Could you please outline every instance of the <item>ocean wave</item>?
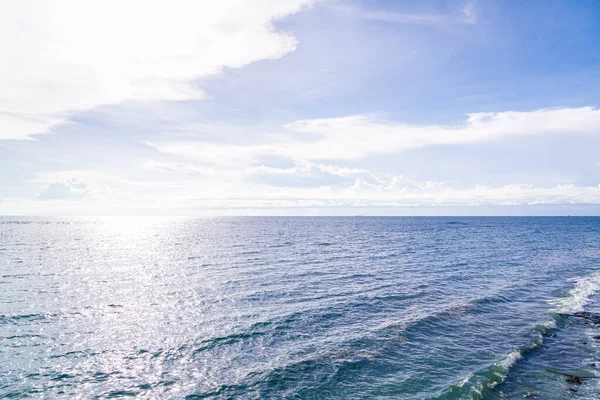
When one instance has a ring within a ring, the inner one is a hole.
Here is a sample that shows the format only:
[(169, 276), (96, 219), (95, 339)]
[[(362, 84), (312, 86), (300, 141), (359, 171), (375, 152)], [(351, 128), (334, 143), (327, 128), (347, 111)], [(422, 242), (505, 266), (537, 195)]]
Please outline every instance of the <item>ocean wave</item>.
[(563, 298), (551, 301), (551, 304), (556, 305), (555, 313), (574, 313), (583, 311), (585, 306), (589, 303), (592, 296), (600, 290), (600, 271), (599, 271), (587, 276), (573, 279), (572, 280), (575, 284), (573, 288), (569, 291), (569, 295)]
[(495, 363), (485, 368), (474, 373), (470, 373), (458, 383), (450, 386), (444, 394), (435, 399), (440, 400), (468, 399), (473, 400), (482, 400), (490, 397), (492, 391), (507, 378), (510, 371), (523, 357), (524, 355), (541, 347), (543, 343), (543, 337), (548, 334), (553, 325), (547, 322), (537, 325), (535, 329), (538, 333), (538, 337), (529, 342), (519, 349), (515, 349), (507, 354), (501, 359)]
[(27, 323), (37, 321), (43, 321), (56, 319), (60, 317), (60, 314), (56, 313), (36, 313), (34, 314), (0, 314), (0, 324), (10, 324)]
[(535, 326), (534, 330), (537, 334), (533, 340), (525, 344), (522, 348), (513, 350), (497, 362), (475, 373), (470, 373), (458, 383), (450, 386), (445, 394), (436, 399), (440, 400), (463, 399), (482, 400), (489, 397), (491, 391), (506, 379), (510, 371), (526, 354), (539, 348), (543, 345), (544, 337), (549, 335), (552, 330), (556, 328), (558, 314), (582, 312), (587, 304), (591, 301), (591, 297), (600, 290), (600, 270), (586, 276), (572, 279), (574, 286), (565, 297), (549, 302), (557, 307), (551, 311), (551, 317), (546, 321)]

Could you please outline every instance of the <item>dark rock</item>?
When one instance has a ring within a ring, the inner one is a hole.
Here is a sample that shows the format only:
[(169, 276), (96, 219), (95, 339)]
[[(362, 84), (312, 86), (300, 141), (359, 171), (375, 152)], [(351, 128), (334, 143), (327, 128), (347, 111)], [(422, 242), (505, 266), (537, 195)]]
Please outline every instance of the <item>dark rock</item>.
[(526, 393), (523, 397), (526, 398), (533, 398), (536, 396), (531, 392)]
[(571, 387), (565, 386), (565, 390), (573, 392), (577, 392), (577, 390)]
[(569, 314), (557, 314), (566, 317), (575, 317), (584, 319), (584, 321), (589, 322), (595, 324), (600, 324), (600, 314), (596, 314), (587, 312), (577, 312), (579, 313)]
[(581, 377), (577, 376), (570, 376), (566, 378), (565, 377), (565, 381), (569, 383), (583, 384), (582, 383)]
[(596, 335), (592, 337), (592, 338), (596, 340), (600, 340), (600, 335)]

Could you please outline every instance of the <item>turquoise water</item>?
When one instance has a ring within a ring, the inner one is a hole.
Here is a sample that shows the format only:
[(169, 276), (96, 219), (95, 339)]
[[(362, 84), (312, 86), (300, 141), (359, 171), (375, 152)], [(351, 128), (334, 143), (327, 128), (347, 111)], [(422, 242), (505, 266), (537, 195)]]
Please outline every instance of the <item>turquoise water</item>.
[(600, 310), (600, 218), (351, 218), (55, 219), (3, 217), (0, 221), (0, 398), (116, 398), (135, 395), (142, 398), (275, 399), (517, 399), (530, 392), (539, 399), (600, 398), (600, 379), (583, 379), (583, 384), (569, 383), (557, 371), (592, 377), (600, 373), (600, 328), (581, 319), (556, 314)]

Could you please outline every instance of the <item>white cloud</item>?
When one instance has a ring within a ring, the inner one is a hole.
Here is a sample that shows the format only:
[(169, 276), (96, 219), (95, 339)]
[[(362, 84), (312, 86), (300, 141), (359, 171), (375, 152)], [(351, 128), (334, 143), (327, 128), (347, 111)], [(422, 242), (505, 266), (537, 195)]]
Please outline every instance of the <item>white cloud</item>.
[(475, 5), (475, 0), (467, 0), (463, 6), (461, 10), (463, 17), (464, 22), (471, 24), (476, 24), (477, 22), (477, 15)]
[(180, 174), (187, 175), (198, 176), (196, 175), (205, 176), (214, 174), (218, 171), (213, 167), (207, 167), (199, 165), (193, 163), (171, 162), (167, 162), (149, 161), (141, 164), (140, 167), (147, 169), (164, 171), (167, 172), (175, 172)]
[(494, 187), (480, 185), (462, 188), (453, 188), (442, 185), (435, 187), (427, 187), (426, 183), (417, 186), (395, 187), (388, 181), (378, 184), (369, 183), (359, 178), (350, 186), (324, 186), (319, 188), (285, 187), (277, 187), (261, 185), (239, 187), (234, 191), (219, 194), (212, 192), (207, 196), (197, 195), (179, 199), (179, 206), (185, 205), (189, 210), (210, 209), (214, 210), (263, 208), (316, 207), (360, 208), (369, 207), (466, 207), (501, 206), (570, 205), (600, 205), (600, 186), (559, 185), (552, 187), (538, 187), (530, 185), (518, 184)]
[(301, 143), (281, 151), (295, 158), (328, 159), (345, 159), (362, 158), (370, 155), (392, 153), (408, 149), (436, 145), (446, 145), (484, 141), (506, 136), (561, 134), (600, 134), (600, 110), (590, 107), (565, 109), (545, 109), (528, 112), (469, 113), (467, 121), (454, 125), (410, 125), (387, 121), (379, 121), (367, 115), (297, 121), (287, 126), (291, 130), (311, 135), (316, 135), (319, 139), (306, 143)]
[(86, 183), (76, 181), (75, 179), (63, 182), (54, 182), (49, 185), (42, 191), (38, 197), (39, 200), (65, 200), (80, 199), (88, 193)]
[(371, 181), (377, 181), (377, 178), (366, 169), (342, 167), (334, 165), (317, 163), (309, 161), (298, 161), (293, 166), (286, 168), (268, 166), (262, 165), (250, 168), (244, 172), (245, 180), (255, 183), (260, 183), (272, 186), (293, 187), (303, 186), (306, 187), (318, 187), (323, 185), (346, 184), (357, 178), (361, 178)]
[(527, 112), (516, 111), (468, 114), (466, 121), (451, 125), (413, 125), (381, 120), (369, 115), (357, 115), (344, 117), (302, 120), (290, 124), (279, 134), (256, 138), (257, 144), (247, 145), (222, 144), (211, 142), (173, 142), (148, 144), (165, 153), (182, 156), (200, 162), (220, 165), (244, 167), (254, 166), (261, 157), (270, 156), (285, 157), (296, 161), (358, 159), (381, 154), (391, 154), (415, 148), (437, 145), (451, 145), (487, 141), (503, 137), (558, 134), (573, 134), (600, 135), (600, 110), (592, 107), (545, 109)]
[[(196, 206), (222, 209), (256, 207), (422, 207), (467, 206), (600, 204), (600, 187), (568, 184), (554, 185), (529, 185), (523, 184), (466, 186), (456, 182), (416, 181), (403, 176), (375, 173), (360, 167), (356, 160), (382, 154), (393, 154), (410, 149), (436, 145), (455, 145), (493, 140), (505, 137), (556, 135), (600, 135), (600, 110), (590, 107), (579, 108), (545, 109), (527, 112), (470, 113), (463, 122), (447, 125), (413, 125), (383, 120), (366, 114), (337, 118), (302, 120), (288, 125), (277, 134), (257, 136), (253, 145), (243, 145), (196, 142), (180, 142), (152, 143), (154, 147), (174, 158), (183, 157), (186, 170), (203, 171), (210, 169), (210, 179), (199, 177), (180, 192), (188, 207)], [(262, 159), (275, 157), (279, 164), (293, 162), (292, 166), (283, 167), (263, 164)], [(194, 185), (198, 185), (197, 193), (211, 193), (204, 196), (192, 196)], [(340, 167), (334, 160), (343, 160), (351, 166)], [(211, 186), (202, 186), (209, 181)]]
[(213, 184), (222, 187), (226, 184), (235, 185), (242, 188), (247, 183), (286, 187), (305, 186), (316, 186), (328, 184), (345, 183), (351, 182), (358, 177), (377, 182), (378, 178), (365, 169), (342, 167), (334, 165), (317, 163), (309, 161), (300, 161), (289, 167), (276, 167), (263, 165), (253, 166), (241, 165), (235, 166), (230, 164), (210, 165), (185, 162), (169, 162), (149, 161), (138, 165), (142, 168), (160, 172), (164, 174), (160, 177), (155, 174), (153, 175), (155, 180), (159, 179), (168, 180), (174, 177), (182, 177), (195, 179), (196, 183)]
[(533, 185), (521, 184), (514, 184), (496, 187), (483, 185), (478, 185), (471, 187), (450, 187), (441, 183), (426, 182), (422, 184), (410, 182), (406, 185), (398, 185), (395, 177), (374, 185), (358, 179), (352, 186), (345, 188), (333, 187), (327, 189), (334, 197), (364, 201), (371, 205), (386, 206), (400, 205), (423, 206), (491, 206), (497, 205), (588, 204), (600, 204), (600, 186), (579, 186), (571, 184), (559, 185), (551, 187), (537, 187)]
[(309, 176), (313, 176), (317, 173), (323, 173), (335, 176), (346, 177), (359, 175), (370, 174), (368, 170), (357, 168), (349, 168), (311, 162), (309, 161), (301, 161), (296, 163), (293, 167), (287, 168), (279, 168), (269, 167), (262, 165), (251, 169), (248, 173), (253, 174), (284, 175)]
[(362, 19), (381, 21), (392, 23), (411, 24), (425, 25), (437, 27), (447, 27), (456, 24), (477, 24), (477, 18), (474, 0), (466, 0), (458, 12), (442, 13), (411, 13), (392, 11), (363, 10), (352, 6), (335, 6), (337, 8), (353, 14)]
[[(44, 183), (44, 189), (37, 199), (50, 201), (31, 201), (6, 198), (0, 206), (0, 214), (40, 214), (49, 213), (85, 215), (142, 214), (182, 215), (205, 214), (230, 214), (240, 210), (244, 213), (253, 213), (248, 210), (288, 209), (292, 215), (304, 210), (319, 208), (343, 210), (345, 214), (359, 213), (365, 208), (466, 207), (562, 205), (600, 206), (600, 186), (580, 186), (571, 184), (540, 186), (524, 184), (467, 186), (446, 182), (415, 181), (402, 176), (376, 174), (371, 171), (307, 162), (288, 168), (258, 167), (245, 172), (214, 169), (214, 175), (176, 175), (182, 173), (177, 168), (196, 173), (193, 165), (174, 165), (175, 170), (166, 163), (159, 163), (148, 167), (168, 169), (174, 179), (130, 180), (88, 171), (58, 171), (41, 175), (35, 182)], [(336, 183), (317, 186), (296, 185), (293, 180), (298, 177), (323, 177), (328, 171), (339, 178)], [(273, 184), (248, 179), (259, 173), (273, 174), (285, 178)], [(67, 176), (76, 176), (78, 179), (63, 179)]]
[(0, 139), (27, 139), (32, 134), (45, 133), (55, 125), (66, 121), (70, 113), (88, 110), (104, 104), (116, 104), (130, 100), (183, 100), (203, 97), (203, 92), (192, 83), (194, 79), (218, 73), (224, 68), (239, 68), (258, 60), (278, 58), (294, 50), (297, 41), (291, 35), (275, 30), (272, 21), (295, 12), (314, 0), (233, 0), (217, 2), (185, 0), (161, 1), (154, 0), (104, 1), (57, 0), (50, 2), (39, 0), (3, 1), (0, 19)]
[(180, 142), (173, 142), (161, 143), (147, 142), (147, 144), (164, 153), (176, 155), (191, 159), (199, 163), (218, 165), (224, 167), (240, 169), (249, 167), (255, 164), (257, 159), (262, 156), (275, 155), (277, 150), (273, 145), (241, 145), (212, 142), (197, 142), (184, 141)]

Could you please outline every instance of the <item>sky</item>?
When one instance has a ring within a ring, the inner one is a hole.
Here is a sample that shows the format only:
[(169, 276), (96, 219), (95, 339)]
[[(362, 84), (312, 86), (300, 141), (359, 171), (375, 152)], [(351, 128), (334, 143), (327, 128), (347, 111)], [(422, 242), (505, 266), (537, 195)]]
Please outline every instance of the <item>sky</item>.
[(600, 215), (600, 4), (596, 1), (388, 0), (230, 0), (220, 2), (132, 0), (125, 2), (113, 0), (0, 0), (0, 215)]

